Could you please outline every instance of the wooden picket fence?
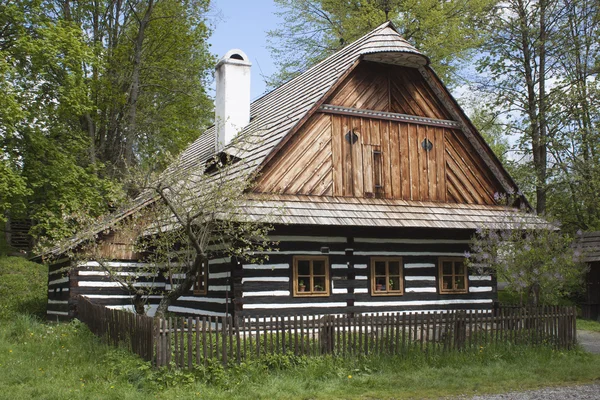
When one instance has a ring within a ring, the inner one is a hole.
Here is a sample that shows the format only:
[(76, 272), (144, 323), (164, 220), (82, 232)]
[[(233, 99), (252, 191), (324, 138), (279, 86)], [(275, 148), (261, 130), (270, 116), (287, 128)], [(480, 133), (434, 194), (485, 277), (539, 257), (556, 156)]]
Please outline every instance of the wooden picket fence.
[(371, 314), (351, 316), (345, 315), (311, 316), (295, 315), (237, 319), (229, 317), (181, 317), (155, 320), (123, 311), (108, 310), (98, 311), (101, 307), (84, 300), (80, 300), (79, 317), (97, 334), (107, 336), (113, 344), (122, 339), (135, 352), (158, 367), (172, 365), (182, 368), (192, 368), (196, 365), (207, 365), (212, 359), (226, 364), (277, 354), (293, 354), (299, 356), (317, 356), (327, 354), (340, 357), (362, 355), (403, 355), (416, 350), (430, 354), (481, 348), (493, 344), (511, 343), (531, 346), (543, 345), (561, 349), (571, 349), (576, 343), (576, 311), (574, 307), (502, 308), (492, 310)]
[(88, 326), (91, 331), (96, 335), (104, 339), (109, 343), (116, 346), (120, 345), (124, 345), (131, 351), (148, 361), (153, 361), (155, 348), (154, 341), (156, 336), (153, 318), (128, 312), (108, 308), (102, 305), (95, 304), (85, 297), (79, 295), (77, 307), (77, 318)]

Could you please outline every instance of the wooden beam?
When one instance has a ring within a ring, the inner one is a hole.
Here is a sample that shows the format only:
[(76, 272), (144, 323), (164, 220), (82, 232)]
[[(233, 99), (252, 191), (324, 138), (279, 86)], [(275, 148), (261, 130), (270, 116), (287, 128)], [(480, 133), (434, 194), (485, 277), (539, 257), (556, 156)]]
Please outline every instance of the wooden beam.
[(325, 104), (320, 106), (318, 111), (323, 113), (344, 115), (358, 117), (362, 117), (385, 120), (405, 122), (422, 125), (442, 127), (461, 128), (461, 124), (455, 121), (436, 119), (418, 116), (403, 114), (379, 111), (352, 108), (333, 105)]

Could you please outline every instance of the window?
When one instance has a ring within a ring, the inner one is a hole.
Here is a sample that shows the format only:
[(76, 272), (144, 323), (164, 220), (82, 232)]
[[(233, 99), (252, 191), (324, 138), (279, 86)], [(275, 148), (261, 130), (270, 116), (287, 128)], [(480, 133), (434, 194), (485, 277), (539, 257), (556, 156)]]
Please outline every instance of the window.
[(379, 198), (383, 197), (384, 192), (383, 183), (383, 167), (382, 152), (378, 148), (373, 151), (373, 181), (375, 192), (375, 197)]
[(295, 256), (293, 260), (294, 267), (293, 270), (293, 292), (294, 296), (329, 296), (330, 292), (328, 258), (325, 256)]
[(440, 258), (439, 263), (439, 292), (443, 294), (464, 293), (468, 293), (468, 278), (467, 269), (462, 258)]
[(204, 260), (202, 264), (196, 281), (194, 285), (194, 294), (201, 295), (207, 295), (207, 289), (208, 267), (208, 260)]
[(403, 283), (402, 258), (379, 257), (371, 258), (371, 295), (403, 295)]

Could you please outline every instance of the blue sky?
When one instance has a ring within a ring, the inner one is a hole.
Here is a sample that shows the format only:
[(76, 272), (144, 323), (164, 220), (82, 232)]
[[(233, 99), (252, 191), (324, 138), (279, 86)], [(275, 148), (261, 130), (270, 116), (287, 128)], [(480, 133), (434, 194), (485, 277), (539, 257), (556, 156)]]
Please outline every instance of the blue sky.
[(265, 92), (266, 88), (262, 75), (269, 77), (276, 70), (267, 47), (267, 31), (277, 28), (279, 18), (273, 13), (278, 9), (272, 0), (213, 0), (212, 20), (214, 25), (214, 31), (209, 41), (212, 46), (210, 50), (220, 58), (230, 49), (238, 48), (245, 52), (252, 62), (251, 83), (251, 98), (254, 100)]

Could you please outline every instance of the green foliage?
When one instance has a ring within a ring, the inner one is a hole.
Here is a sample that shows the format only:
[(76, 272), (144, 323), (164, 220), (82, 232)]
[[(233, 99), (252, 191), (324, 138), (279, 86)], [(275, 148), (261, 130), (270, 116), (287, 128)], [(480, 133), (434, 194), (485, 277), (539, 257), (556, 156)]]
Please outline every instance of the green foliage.
[(97, 217), (118, 206), (122, 198), (120, 182), (128, 167), (151, 160), (154, 167), (163, 168), (167, 155), (179, 152), (199, 134), (210, 121), (211, 104), (205, 89), (214, 62), (206, 41), (210, 33), (206, 20), (209, 0), (191, 0), (129, 1), (126, 5), (109, 1), (63, 2), (35, 0), (19, 0), (0, 3), (0, 155), (0, 219), (6, 212), (31, 219), (34, 223), (32, 234), (52, 240), (72, 235), (79, 225), (76, 213)]
[(279, 29), (269, 32), (270, 40), (269, 48), (281, 71), (271, 79), (270, 86), (276, 86), (287, 81), (338, 50), (344, 47), (386, 21), (386, 8), (388, 12), (388, 17), (397, 27), (402, 35), (418, 49), (431, 58), (433, 67), (447, 85), (455, 81), (455, 73), (461, 62), (468, 59), (473, 48), (479, 45), (483, 39), (479, 26), (484, 23), (490, 6), (495, 1), (487, 0), (468, 1), (462, 0), (454, 0), (442, 2), (435, 0), (344, 1), (338, 0), (276, 0), (280, 10), (278, 14), (284, 21)]
[(491, 96), (489, 104), (504, 120), (504, 131), (515, 138), (515, 159), (520, 162), (515, 177), (522, 189), (536, 205), (538, 213), (551, 215), (561, 221), (564, 230), (573, 233), (579, 230), (600, 230), (600, 203), (597, 195), (600, 191), (600, 130), (598, 126), (600, 111), (597, 64), (600, 54), (596, 39), (600, 33), (599, 4), (588, 0), (562, 1), (535, 0), (530, 2), (514, 0), (499, 3), (490, 15), (489, 24), (484, 26), (489, 38), (482, 47), (477, 63), (481, 73), (479, 89)]
[(582, 250), (573, 246), (573, 239), (561, 233), (552, 226), (529, 226), (525, 215), (507, 210), (505, 220), (496, 228), (479, 229), (473, 237), (471, 245), (472, 252), (467, 255), (468, 265), (479, 273), (496, 275), (499, 281), (508, 283), (507, 290), (513, 291), (522, 299), (528, 299), (530, 304), (556, 304), (562, 298), (581, 291), (586, 266), (582, 261)]
[(0, 256), (0, 297), (2, 300), (0, 303), (0, 320), (6, 321), (14, 318), (18, 313), (23, 313), (35, 316), (41, 319), (45, 318), (47, 297), (47, 277), (48, 270), (46, 266), (28, 261), (20, 257), (4, 257)]
[(509, 144), (504, 134), (503, 126), (498, 120), (498, 116), (490, 110), (481, 105), (476, 107), (470, 115), (470, 119), (484, 138), (486, 142), (491, 148), (495, 154), (506, 168), (509, 164), (508, 152), (510, 148)]

